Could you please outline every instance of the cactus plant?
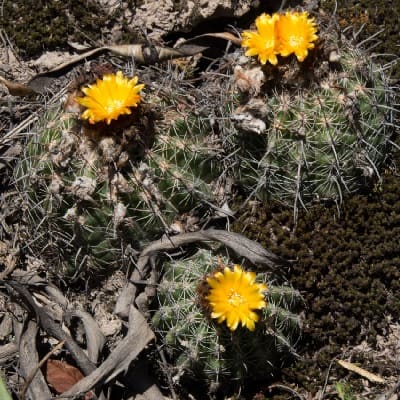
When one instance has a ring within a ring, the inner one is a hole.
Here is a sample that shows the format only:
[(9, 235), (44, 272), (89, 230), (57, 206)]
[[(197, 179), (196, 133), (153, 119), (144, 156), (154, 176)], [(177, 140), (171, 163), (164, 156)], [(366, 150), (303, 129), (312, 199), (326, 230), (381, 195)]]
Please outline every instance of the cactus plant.
[(216, 173), (215, 152), (200, 118), (180, 116), (162, 122), (154, 110), (154, 106), (147, 104), (137, 107), (132, 114), (106, 123), (91, 124), (80, 121), (76, 113), (68, 113), (61, 104), (49, 109), (36, 126), (26, 146), (24, 158), (16, 169), (15, 178), (18, 187), (26, 200), (26, 214), (30, 222), (32, 240), (27, 243), (37, 255), (41, 255), (55, 270), (66, 276), (78, 276), (82, 270), (90, 270), (91, 274), (106, 273), (122, 263), (132, 261), (132, 254), (125, 253), (128, 244), (136, 249), (170, 229), (171, 223), (181, 214), (197, 207), (203, 213), (207, 203), (214, 202), (212, 184)]
[[(237, 66), (233, 80), (238, 97), (231, 102), (236, 108), (231, 115), (234, 125), (226, 129), (228, 145), (237, 150), (231, 163), (234, 167), (236, 179), (252, 194), (263, 200), (274, 199), (293, 206), (296, 210), (301, 206), (306, 207), (316, 200), (332, 200), (339, 204), (345, 195), (374, 185), (380, 178), (380, 171), (387, 160), (396, 121), (395, 88), (390, 82), (387, 68), (377, 65), (369, 53), (346, 39), (319, 15), (320, 28), (319, 39), (305, 57), (279, 57), (276, 66), (267, 65), (262, 68), (255, 65), (256, 61), (252, 59)], [(246, 33), (244, 45), (256, 47), (257, 33)], [(251, 56), (261, 50), (256, 48), (247, 51)], [(281, 19), (290, 14), (286, 13)], [(248, 39), (249, 34), (253, 42)], [(281, 55), (288, 55), (281, 51)]]
[(185, 374), (210, 383), (218, 383), (227, 378), (242, 381), (245, 377), (260, 378), (268, 378), (280, 367), (286, 357), (294, 354), (293, 344), (299, 336), (300, 318), (295, 309), (299, 306), (300, 294), (288, 285), (274, 285), (268, 273), (260, 272), (257, 276), (257, 281), (268, 286), (264, 295), (266, 304), (259, 312), (259, 318), (253, 331), (241, 326), (230, 328), (225, 324), (211, 319), (207, 303), (209, 288), (206, 280), (206, 276), (212, 276), (213, 271), (229, 264), (229, 260), (214, 251), (201, 249), (189, 258), (165, 263), (163, 276), (158, 288), (158, 307), (152, 319), (153, 328), (161, 338), (164, 349), (174, 363), (176, 377), (181, 377)]

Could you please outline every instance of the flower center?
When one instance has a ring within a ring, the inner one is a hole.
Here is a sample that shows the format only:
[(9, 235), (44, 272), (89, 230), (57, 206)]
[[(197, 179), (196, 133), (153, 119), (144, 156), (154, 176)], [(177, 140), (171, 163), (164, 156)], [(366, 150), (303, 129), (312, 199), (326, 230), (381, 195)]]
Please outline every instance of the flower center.
[(111, 99), (105, 107), (107, 112), (110, 113), (121, 108), (124, 104), (124, 101), (123, 101), (119, 99)]
[(233, 289), (230, 289), (230, 291), (228, 295), (228, 302), (231, 306), (236, 307), (238, 307), (243, 304), (246, 303), (246, 299), (240, 294)]
[(292, 36), (290, 36), (288, 41), (291, 47), (296, 48), (298, 48), (302, 46), (304, 42), (304, 38), (300, 36), (294, 35)]
[(267, 50), (272, 49), (275, 45), (275, 41), (273, 40), (265, 40), (263, 44), (263, 48)]

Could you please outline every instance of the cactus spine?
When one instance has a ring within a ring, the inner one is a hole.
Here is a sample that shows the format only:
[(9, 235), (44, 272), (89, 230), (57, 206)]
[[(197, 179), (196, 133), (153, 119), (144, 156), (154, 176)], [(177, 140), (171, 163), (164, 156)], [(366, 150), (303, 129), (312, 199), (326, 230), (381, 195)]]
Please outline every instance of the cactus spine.
[(77, 115), (63, 111), (61, 106), (47, 112), (36, 127), (26, 147), (25, 155), (15, 173), (15, 180), (26, 201), (27, 216), (30, 222), (32, 241), (28, 244), (36, 255), (41, 255), (58, 272), (62, 272), (65, 276), (78, 275), (83, 269), (93, 273), (107, 273), (123, 263), (130, 263), (131, 255), (124, 252), (128, 245), (138, 249), (145, 243), (158, 237), (165, 232), (180, 214), (202, 207), (201, 213), (214, 199), (212, 184), (216, 174), (215, 152), (212, 144), (205, 134), (206, 130), (201, 120), (194, 117), (155, 122), (157, 118), (152, 106), (142, 105), (131, 115), (108, 126), (92, 127), (77, 120)]
[(258, 378), (268, 378), (281, 364), (286, 356), (294, 354), (293, 344), (299, 336), (300, 318), (294, 309), (299, 306), (300, 294), (288, 286), (273, 286), (267, 273), (259, 273), (257, 279), (261, 282), (267, 283), (268, 288), (266, 296), (267, 307), (261, 311), (261, 317), (254, 332), (242, 327), (232, 332), (227, 326), (210, 319), (203, 307), (205, 293), (202, 288), (205, 277), (222, 264), (228, 265), (228, 260), (217, 256), (208, 250), (201, 250), (187, 259), (169, 262), (164, 265), (164, 274), (158, 288), (158, 298), (159, 306), (152, 319), (153, 328), (160, 336), (165, 349), (174, 362), (176, 377), (186, 374), (215, 383), (227, 378), (242, 380), (247, 377)]
[(274, 199), (296, 207), (306, 207), (316, 200), (332, 200), (340, 204), (345, 195), (373, 186), (380, 177), (381, 168), (387, 162), (396, 120), (395, 91), (384, 68), (374, 63), (369, 54), (343, 38), (340, 32), (334, 33), (332, 27), (328, 28), (321, 21), (320, 28), (321, 40), (301, 64), (294, 57), (280, 58), (277, 66), (266, 66), (262, 69), (249, 62), (237, 68), (233, 79), (236, 91), (241, 97), (240, 103), (233, 101), (237, 108), (231, 115), (234, 126), (228, 130), (227, 141), (232, 149), (238, 149), (231, 161), (237, 181), (251, 193), (263, 200)]

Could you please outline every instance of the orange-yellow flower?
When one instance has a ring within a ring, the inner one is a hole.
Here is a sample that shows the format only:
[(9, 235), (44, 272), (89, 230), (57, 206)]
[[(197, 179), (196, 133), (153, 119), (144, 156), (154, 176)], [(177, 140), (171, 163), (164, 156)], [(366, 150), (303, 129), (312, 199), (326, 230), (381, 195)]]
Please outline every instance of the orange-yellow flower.
[(242, 34), (243, 38), (241, 46), (249, 49), (245, 53), (246, 56), (257, 56), (260, 63), (264, 65), (267, 61), (274, 65), (278, 63), (277, 56), (278, 53), (277, 48), (277, 44), (276, 23), (280, 17), (278, 14), (270, 15), (264, 13), (257, 17), (255, 23), (257, 28), (257, 32), (245, 31)]
[(250, 331), (254, 331), (255, 327), (255, 323), (259, 320), (259, 315), (253, 310), (258, 310), (267, 306), (264, 297), (264, 292), (267, 287), (265, 284), (255, 282), (256, 276), (255, 272), (247, 272), (241, 269), (240, 265), (235, 265), (233, 270), (227, 267), (224, 268), (223, 272), (217, 272), (212, 276), (207, 278), (207, 282), (211, 288), (209, 294), (206, 298), (211, 306), (211, 317), (217, 319), (218, 324), (225, 321), (230, 330), (235, 331), (239, 324), (243, 327), (247, 327)]
[(294, 53), (300, 62), (304, 61), (308, 54), (308, 50), (314, 48), (314, 42), (319, 38), (316, 34), (317, 30), (314, 19), (309, 17), (307, 12), (288, 12), (283, 15), (281, 15), (276, 25), (279, 45), (278, 48), (279, 54), (283, 56), (287, 56)]
[(88, 108), (82, 113), (82, 118), (88, 120), (92, 124), (101, 121), (105, 121), (108, 125), (113, 120), (117, 119), (120, 115), (127, 114), (131, 114), (131, 107), (136, 107), (141, 99), (139, 92), (144, 88), (144, 84), (137, 85), (138, 76), (131, 79), (125, 78), (120, 70), (115, 74), (110, 74), (104, 75), (102, 79), (98, 79), (95, 84), (82, 89), (86, 97), (77, 98), (77, 102)]

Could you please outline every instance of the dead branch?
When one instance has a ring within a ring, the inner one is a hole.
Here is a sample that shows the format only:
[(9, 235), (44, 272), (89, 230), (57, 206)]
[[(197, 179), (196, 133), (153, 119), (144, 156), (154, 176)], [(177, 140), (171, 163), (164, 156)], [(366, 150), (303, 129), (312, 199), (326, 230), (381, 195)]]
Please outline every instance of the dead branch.
[(126, 337), (122, 339), (114, 350), (109, 356), (97, 369), (77, 383), (70, 389), (57, 398), (63, 398), (81, 395), (91, 390), (101, 383), (106, 383), (113, 379), (123, 371), (127, 371), (131, 363), (137, 356), (147, 345), (150, 341), (154, 339), (154, 334), (148, 325), (146, 320), (138, 310), (131, 305), (129, 315), (129, 329)]
[(65, 312), (65, 319), (69, 322), (71, 318), (76, 317), (81, 319), (84, 327), (86, 337), (88, 356), (91, 361), (96, 364), (103, 348), (106, 340), (103, 334), (99, 328), (97, 323), (90, 314), (82, 310), (74, 310)]
[(240, 234), (222, 230), (209, 229), (196, 232), (184, 233), (173, 236), (165, 237), (151, 243), (143, 250), (138, 259), (136, 267), (130, 276), (130, 280), (124, 288), (119, 297), (115, 306), (114, 313), (123, 318), (127, 317), (130, 305), (133, 304), (136, 298), (137, 286), (132, 282), (144, 279), (147, 273), (149, 257), (163, 251), (173, 250), (185, 245), (197, 242), (215, 241), (221, 243), (230, 248), (238, 255), (246, 258), (255, 265), (259, 265), (267, 267), (275, 270), (278, 266), (287, 265), (287, 261), (282, 259), (263, 247), (258, 243), (247, 238)]
[(96, 369), (96, 366), (92, 363), (83, 350), (79, 347), (71, 336), (62, 330), (60, 326), (56, 323), (53, 320), (44, 309), (36, 304), (29, 291), (22, 285), (15, 281), (9, 281), (4, 285), (10, 287), (18, 293), (30, 309), (36, 314), (37, 320), (42, 329), (48, 333), (51, 336), (61, 341), (65, 341), (65, 345), (81, 370), (87, 375)]
[(31, 372), (30, 374), (27, 378), (24, 386), (20, 393), (20, 396), (21, 400), (23, 400), (29, 387), (42, 366), (51, 356), (53, 354), (57, 351), (62, 348), (65, 342), (61, 341), (50, 351), (45, 355)]
[(39, 359), (36, 348), (36, 337), (39, 329), (37, 323), (33, 321), (29, 321), (25, 330), (21, 337), (19, 348), (19, 353), (21, 372), (22, 376), (25, 378), (26, 384), (21, 394), (21, 399), (24, 400), (25, 391), (28, 393), (29, 399), (34, 400), (50, 400), (52, 396), (44, 377), (41, 371), (37, 369), (37, 366)]

